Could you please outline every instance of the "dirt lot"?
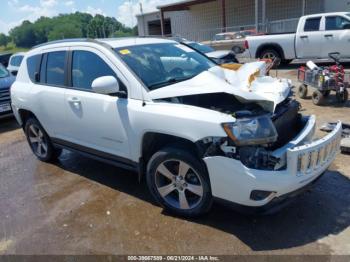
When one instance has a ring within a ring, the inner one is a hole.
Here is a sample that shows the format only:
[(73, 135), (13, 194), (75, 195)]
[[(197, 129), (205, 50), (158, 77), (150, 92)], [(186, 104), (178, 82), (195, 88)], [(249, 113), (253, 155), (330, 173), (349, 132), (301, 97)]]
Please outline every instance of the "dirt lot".
[[(215, 205), (211, 213), (204, 217), (192, 220), (184, 220), (167, 215), (154, 203), (147, 191), (145, 183), (139, 184), (135, 174), (65, 151), (58, 164), (46, 164), (38, 162), (31, 152), (21, 129), (10, 119), (0, 123), (0, 254), (209, 254), (213, 255), (228, 254), (350, 254), (350, 156), (340, 155), (325, 176), (321, 178), (312, 191), (306, 193), (285, 209), (274, 215), (259, 217), (249, 217), (220, 206)], [(302, 101), (304, 113), (317, 115), (319, 126), (326, 121), (342, 120), (350, 123), (350, 102), (344, 107), (333, 106), (315, 107), (310, 100)], [(289, 69), (281, 70), (280, 75), (295, 79), (296, 73), (292, 65)], [(319, 131), (318, 136), (325, 135)]]

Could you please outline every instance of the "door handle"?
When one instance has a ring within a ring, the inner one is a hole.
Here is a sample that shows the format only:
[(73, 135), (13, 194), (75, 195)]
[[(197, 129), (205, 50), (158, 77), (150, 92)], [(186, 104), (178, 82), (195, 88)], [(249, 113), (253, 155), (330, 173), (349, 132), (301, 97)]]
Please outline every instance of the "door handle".
[(309, 37), (305, 35), (304, 35), (299, 37), (302, 39), (305, 39)]
[(80, 99), (79, 99), (75, 97), (71, 97), (67, 99), (69, 103), (73, 104), (76, 108), (79, 108), (81, 104), (81, 103)]
[(333, 37), (333, 34), (327, 34), (323, 36), (327, 38), (328, 37)]

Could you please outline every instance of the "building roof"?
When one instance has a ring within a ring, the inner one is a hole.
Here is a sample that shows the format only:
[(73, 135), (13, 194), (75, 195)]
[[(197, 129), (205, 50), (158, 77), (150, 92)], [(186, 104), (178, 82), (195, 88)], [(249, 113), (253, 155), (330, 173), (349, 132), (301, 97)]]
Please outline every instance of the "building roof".
[(157, 6), (157, 8), (163, 11), (175, 11), (188, 10), (190, 6), (194, 5), (201, 4), (209, 2), (213, 2), (217, 0), (183, 0), (170, 4)]

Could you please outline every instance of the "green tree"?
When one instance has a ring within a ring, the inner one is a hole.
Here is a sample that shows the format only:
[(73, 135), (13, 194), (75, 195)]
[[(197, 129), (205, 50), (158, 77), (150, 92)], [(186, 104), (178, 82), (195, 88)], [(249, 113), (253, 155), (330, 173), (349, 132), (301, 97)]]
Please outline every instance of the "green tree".
[(16, 46), (20, 47), (29, 48), (37, 44), (37, 41), (35, 32), (33, 24), (29, 21), (24, 21), (20, 26), (16, 27), (10, 31), (10, 35), (16, 45)]
[(0, 33), (0, 46), (2, 46), (6, 48), (8, 44), (10, 39), (9, 38), (9, 37), (2, 33)]
[(106, 38), (114, 36), (125, 36), (134, 35), (135, 31), (131, 28), (126, 27), (114, 18), (101, 15), (92, 16), (91, 14), (77, 12), (72, 14), (61, 14), (55, 17), (50, 18), (46, 17), (41, 17), (33, 23), (25, 20), (21, 25), (14, 28), (10, 31), (10, 36), (17, 47), (29, 47), (49, 41), (65, 38)]
[(54, 27), (54, 29), (49, 33), (48, 38), (49, 41), (57, 40), (61, 39), (76, 38), (81, 38), (82, 36), (82, 32), (80, 28), (73, 24), (61, 24), (59, 25)]

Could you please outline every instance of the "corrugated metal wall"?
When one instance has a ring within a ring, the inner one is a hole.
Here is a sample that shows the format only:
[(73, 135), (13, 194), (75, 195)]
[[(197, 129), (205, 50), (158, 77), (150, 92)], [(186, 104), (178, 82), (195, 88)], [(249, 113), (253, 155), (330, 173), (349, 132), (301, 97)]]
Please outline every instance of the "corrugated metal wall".
[[(166, 12), (165, 16), (171, 19), (172, 32), (174, 36), (180, 36), (197, 41), (209, 40), (217, 33), (222, 31), (221, 1), (217, 1), (191, 6), (189, 11), (173, 12)], [(259, 28), (272, 32), (291, 31), (295, 31), (297, 24), (297, 20), (302, 14), (302, 0), (266, 0), (266, 22), (269, 24), (260, 24)], [(255, 28), (255, 0), (226, 0), (226, 6), (227, 30), (232, 31), (238, 31), (240, 27), (251, 28)], [(324, 0), (306, 0), (305, 14), (324, 12)], [(259, 22), (262, 23), (262, 0), (259, 0)], [(152, 14), (149, 19), (145, 16), (146, 21), (153, 19), (156, 15)], [(137, 21), (142, 22), (140, 18)]]

